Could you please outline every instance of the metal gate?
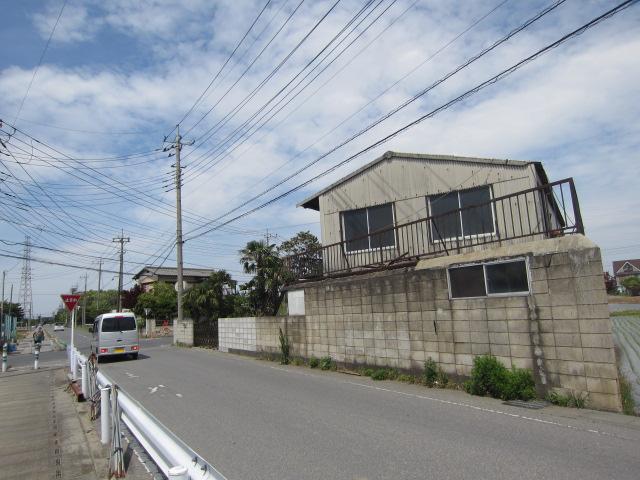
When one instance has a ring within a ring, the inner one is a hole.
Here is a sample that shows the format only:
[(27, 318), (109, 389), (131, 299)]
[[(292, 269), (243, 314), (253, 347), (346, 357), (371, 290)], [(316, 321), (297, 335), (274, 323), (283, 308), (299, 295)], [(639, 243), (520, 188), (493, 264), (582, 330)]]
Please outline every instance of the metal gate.
[(218, 348), (218, 319), (214, 320), (202, 320), (194, 322), (194, 346), (199, 346), (211, 348)]

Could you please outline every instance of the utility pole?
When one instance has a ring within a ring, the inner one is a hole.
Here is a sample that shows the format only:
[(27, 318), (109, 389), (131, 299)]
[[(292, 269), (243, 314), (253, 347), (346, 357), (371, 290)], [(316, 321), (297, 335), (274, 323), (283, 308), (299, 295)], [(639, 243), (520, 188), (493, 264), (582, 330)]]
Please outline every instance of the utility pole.
[(87, 277), (88, 277), (87, 273), (85, 273), (84, 278), (84, 285), (83, 304), (82, 321), (82, 325), (86, 325), (86, 304), (87, 284)]
[(102, 258), (100, 258), (99, 263), (98, 285), (96, 300), (96, 312), (99, 313), (98, 311), (99, 307), (99, 301), (101, 290), (101, 276), (102, 262)]
[(175, 173), (176, 195), (176, 236), (177, 258), (177, 291), (178, 323), (180, 324), (183, 320), (183, 248), (182, 227), (181, 204), (181, 175), (180, 154), (182, 146), (181, 141), (181, 137), (179, 133), (179, 124), (177, 127), (175, 145)]
[(4, 323), (5, 322), (4, 315), (4, 311), (5, 291), (5, 283), (6, 271), (2, 271), (2, 296), (0, 304), (0, 323)]
[(183, 278), (183, 245), (182, 226), (181, 189), (182, 185), (180, 156), (182, 147), (186, 145), (193, 145), (193, 141), (187, 143), (183, 143), (179, 131), (179, 124), (176, 127), (176, 137), (174, 143), (170, 146), (165, 148), (166, 151), (174, 147), (175, 151), (175, 164), (171, 166), (175, 168), (176, 208), (176, 237), (177, 259), (177, 281), (176, 288), (177, 292), (178, 322), (183, 321), (183, 295), (184, 291)]
[(120, 258), (118, 288), (118, 311), (122, 311), (122, 297), (123, 275), (123, 261), (124, 243), (130, 242), (130, 237), (123, 237), (123, 230), (121, 236), (113, 239), (113, 242), (116, 242), (120, 243)]

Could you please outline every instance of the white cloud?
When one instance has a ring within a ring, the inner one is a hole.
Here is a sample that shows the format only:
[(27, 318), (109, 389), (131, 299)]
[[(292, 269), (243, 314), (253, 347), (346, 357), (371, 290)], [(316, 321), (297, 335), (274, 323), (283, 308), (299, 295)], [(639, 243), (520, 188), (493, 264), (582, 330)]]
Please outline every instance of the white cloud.
[[(426, 152), (542, 160), (553, 179), (575, 176), (588, 234), (605, 248), (633, 244), (639, 231), (626, 225), (640, 211), (634, 190), (623, 182), (638, 175), (637, 133), (640, 107), (631, 100), (640, 94), (640, 66), (632, 61), (640, 50), (640, 41), (629, 10), (528, 66), (506, 80), (407, 132), (301, 191), (218, 232), (184, 245), (187, 261), (239, 269), (235, 254), (243, 243), (268, 227), (318, 221), (317, 213), (294, 208), (297, 201), (387, 150)], [(376, 27), (261, 131), (219, 163), (190, 182), (200, 163), (218, 161), (210, 155), (199, 161), (200, 154), (216, 146), (287, 82), (362, 5), (345, 1), (276, 76), (205, 147), (184, 147), (186, 231), (194, 229), (193, 215), (216, 217), (314, 158), (427, 85), (544, 6), (511, 2), (323, 140), (317, 140), (490, 9), (484, 2), (465, 2), (464, 8), (452, 3), (421, 2), (274, 131), (270, 130), (411, 2), (395, 5)], [(264, 3), (190, 1), (117, 2), (69, 4), (58, 27), (66, 42), (121, 35), (132, 40), (142, 60), (139, 68), (122, 71), (119, 65), (84, 64), (82, 59), (64, 64), (43, 64), (20, 117), (45, 124), (90, 131), (154, 131), (145, 135), (95, 135), (48, 128), (25, 122), (18, 126), (73, 156), (98, 157), (158, 148), (163, 136), (197, 98)], [(92, 236), (108, 241), (122, 227), (132, 238), (131, 250), (126, 259), (139, 263), (171, 242), (174, 220), (148, 208), (172, 210), (175, 193), (162, 191), (172, 160), (159, 155), (157, 162), (124, 168), (131, 160), (108, 163), (121, 168), (100, 171), (116, 180), (102, 177), (76, 164), (78, 176), (90, 175), (113, 192), (84, 186), (66, 172), (44, 167), (30, 167), (40, 182), (73, 212), (96, 223)], [(372, 131), (296, 178), (291, 187), (500, 70), (606, 8), (607, 2), (593, 2), (579, 9), (568, 1), (561, 9)], [(218, 122), (260, 82), (329, 7), (329, 2), (314, 2), (305, 6), (237, 86), (187, 138), (196, 138)], [(294, 6), (286, 3), (268, 31), (184, 124), (183, 132), (219, 99)], [(3, 65), (0, 78), (5, 113), (15, 111), (33, 72), (18, 65)], [(34, 22), (44, 37), (60, 6), (52, 2)], [(70, 241), (66, 247), (101, 254), (99, 246)], [(275, 1), (256, 30), (260, 30), (282, 5)], [(127, 183), (131, 203), (116, 196), (122, 185)], [(279, 167), (316, 140), (317, 144), (284, 167)], [(96, 207), (106, 212), (93, 216), (77, 207)], [(145, 207), (132, 203), (136, 196), (152, 201)], [(44, 234), (40, 240), (59, 244), (60, 239)], [(286, 185), (263, 197), (263, 201), (287, 189)], [(55, 288), (43, 278), (42, 291)], [(47, 269), (38, 266), (38, 275), (46, 276)], [(11, 171), (28, 181), (14, 165)], [(60, 223), (51, 218), (52, 229)]]

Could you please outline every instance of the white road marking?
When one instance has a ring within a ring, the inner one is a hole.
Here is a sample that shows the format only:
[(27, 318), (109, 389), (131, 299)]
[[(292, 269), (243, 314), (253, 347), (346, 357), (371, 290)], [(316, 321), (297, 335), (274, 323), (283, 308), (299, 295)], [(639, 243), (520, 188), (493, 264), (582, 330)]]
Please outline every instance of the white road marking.
[(178, 393), (176, 393), (176, 396), (180, 398), (184, 397), (183, 396), (182, 394)]
[(148, 387), (150, 391), (150, 395), (151, 394), (155, 393), (158, 389), (157, 385), (156, 387)]
[[(409, 393), (382, 387), (364, 384), (357, 382), (351, 381), (335, 380), (341, 383), (347, 384), (369, 389), (398, 394), (403, 396), (421, 399), (475, 410), (490, 413), (506, 416), (523, 420), (552, 425), (577, 431), (585, 432), (627, 440), (632, 440), (619, 435), (598, 430), (583, 428), (559, 422), (532, 417), (489, 408), (472, 405), (467, 403), (451, 401), (419, 394)], [(321, 376), (273, 366), (268, 368), (289, 373), (293, 373), (309, 377), (322, 378)]]

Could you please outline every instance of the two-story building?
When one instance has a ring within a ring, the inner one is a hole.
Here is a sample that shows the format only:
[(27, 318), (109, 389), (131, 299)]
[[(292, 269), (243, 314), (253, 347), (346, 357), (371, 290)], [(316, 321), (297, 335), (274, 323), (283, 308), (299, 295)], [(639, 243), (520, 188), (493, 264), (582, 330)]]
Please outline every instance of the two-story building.
[[(296, 355), (321, 357), (327, 355), (344, 364), (394, 367), (419, 371), (427, 358), (435, 359), (448, 374), (468, 377), (476, 355), (492, 354), (507, 366), (532, 369), (540, 395), (554, 389), (586, 393), (593, 407), (620, 411), (618, 377), (599, 247), (586, 238), (573, 179), (550, 182), (540, 162), (388, 152), (301, 202), (300, 206), (320, 212), (322, 244), (320, 251), (308, 252), (287, 260), (295, 280), (289, 287), (289, 318), (253, 318), (253, 326), (242, 325), (253, 334), (250, 347), (237, 342), (228, 348), (278, 352), (277, 334), (280, 327), (287, 331)], [(233, 330), (233, 319), (221, 323), (221, 349), (225, 350), (225, 334)]]

